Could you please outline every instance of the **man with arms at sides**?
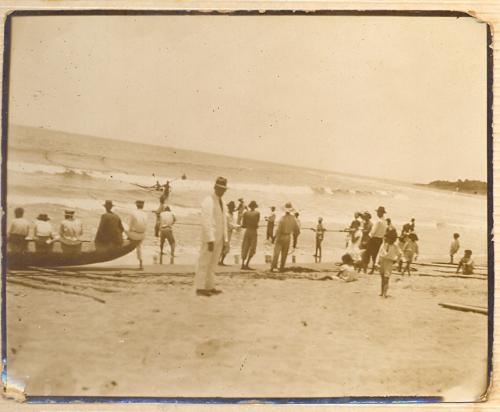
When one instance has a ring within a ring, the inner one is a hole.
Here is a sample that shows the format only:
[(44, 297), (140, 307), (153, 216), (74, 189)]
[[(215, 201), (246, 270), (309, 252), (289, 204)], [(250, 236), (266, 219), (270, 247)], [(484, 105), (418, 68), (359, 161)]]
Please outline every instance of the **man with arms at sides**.
[(224, 245), (227, 241), (227, 214), (226, 207), (222, 198), (227, 189), (227, 179), (222, 177), (218, 177), (214, 186), (214, 192), (203, 200), (201, 206), (201, 227), (202, 225), (200, 256), (196, 268), (194, 282), (197, 296), (211, 296), (222, 292), (215, 288), (215, 277), (214, 273)]
[(103, 206), (105, 207), (106, 211), (101, 217), (95, 238), (95, 246), (99, 249), (114, 248), (122, 246), (123, 242), (123, 239), (122, 235), (124, 230), (120, 217), (112, 212), (113, 204), (112, 200), (106, 200)]

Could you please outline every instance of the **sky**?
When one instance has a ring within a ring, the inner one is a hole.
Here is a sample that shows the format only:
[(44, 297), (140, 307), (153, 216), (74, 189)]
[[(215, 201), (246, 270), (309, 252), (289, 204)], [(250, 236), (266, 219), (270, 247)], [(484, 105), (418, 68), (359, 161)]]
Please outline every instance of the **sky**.
[(322, 16), (208, 16), (18, 16), (13, 18), (9, 116), (11, 123), (110, 138), (175, 147), (375, 177), (420, 182), (442, 179), (486, 179), (486, 67), (486, 25), (471, 18), (438, 17)]

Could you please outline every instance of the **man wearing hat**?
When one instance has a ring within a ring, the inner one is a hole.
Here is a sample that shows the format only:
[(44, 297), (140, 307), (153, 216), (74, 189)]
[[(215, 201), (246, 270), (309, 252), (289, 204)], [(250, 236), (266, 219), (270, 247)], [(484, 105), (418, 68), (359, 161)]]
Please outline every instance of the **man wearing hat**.
[(280, 271), (284, 271), (292, 234), (298, 230), (298, 225), (296, 219), (292, 214), (294, 210), (291, 203), (287, 202), (284, 207), (285, 214), (279, 221), (275, 237), (275, 244), (271, 268), (271, 272), (277, 268), (278, 260), (281, 254)]
[(112, 212), (113, 204), (112, 200), (106, 200), (103, 206), (105, 207), (106, 211), (101, 217), (95, 238), (95, 242), (96, 248), (102, 249), (109, 248), (118, 247), (123, 244), (123, 239), (122, 235), (124, 230), (120, 217)]
[(256, 252), (257, 242), (257, 233), (260, 217), (260, 213), (255, 210), (258, 206), (256, 202), (253, 199), (248, 206), (250, 210), (244, 212), (242, 220), (242, 226), (245, 230), (241, 248), (242, 265), (240, 269), (253, 270), (249, 266), (249, 262)]
[(74, 218), (75, 210), (71, 209), (66, 209), (64, 213), (64, 220), (61, 222), (59, 231), (61, 247), (63, 253), (77, 253), (81, 251), (81, 242), (80, 237), (83, 233), (83, 229), (81, 221)]
[(129, 223), (129, 229), (127, 233), (129, 239), (139, 241), (136, 248), (137, 257), (139, 261), (139, 269), (143, 269), (142, 248), (142, 243), (145, 237), (147, 227), (148, 217), (146, 213), (143, 209), (144, 205), (144, 200), (138, 200), (135, 202), (136, 206), (136, 210), (131, 213)]
[(387, 230), (387, 223), (384, 217), (386, 213), (385, 207), (381, 206), (376, 210), (377, 218), (373, 225), (369, 234), (369, 238), (365, 254), (364, 255), (364, 268), (365, 274), (371, 258), (372, 262), (372, 269), (370, 274), (373, 274), (375, 269), (375, 263), (377, 259), (378, 253), (383, 242), (383, 240)]
[(206, 296), (210, 296), (221, 292), (215, 288), (215, 277), (214, 272), (225, 243), (228, 241), (227, 228), (226, 206), (222, 198), (227, 189), (227, 179), (223, 177), (218, 177), (214, 186), (214, 192), (203, 200), (201, 206), (201, 227), (202, 225), (200, 256), (196, 268), (194, 282), (197, 295)]

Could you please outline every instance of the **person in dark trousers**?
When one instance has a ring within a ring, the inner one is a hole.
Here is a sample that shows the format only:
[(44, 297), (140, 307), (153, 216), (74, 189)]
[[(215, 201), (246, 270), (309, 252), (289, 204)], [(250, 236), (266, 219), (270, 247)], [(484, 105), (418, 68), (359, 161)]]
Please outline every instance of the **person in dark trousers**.
[(24, 253), (27, 249), (28, 245), (28, 241), (25, 239), (28, 237), (30, 229), (30, 222), (24, 218), (24, 209), (21, 207), (19, 207), (14, 210), (15, 219), (11, 222), (8, 234), (8, 245), (11, 251), (15, 253)]
[(95, 242), (96, 248), (107, 248), (120, 247), (123, 243), (123, 235), (124, 229), (120, 217), (112, 212), (113, 204), (112, 200), (106, 200), (103, 206), (105, 207), (106, 211), (101, 217), (95, 238)]
[(266, 236), (266, 240), (271, 240), (271, 243), (274, 243), (274, 229), (276, 217), (275, 206), (270, 207), (271, 211), (271, 212), (270, 216), (266, 217), (267, 225)]
[(295, 218), (292, 214), (293, 210), (292, 204), (288, 202), (284, 205), (285, 214), (279, 221), (275, 239), (275, 244), (271, 268), (271, 273), (277, 268), (279, 259), (281, 254), (280, 271), (284, 271), (292, 234), (297, 230), (297, 222)]
[(297, 247), (297, 241), (300, 234), (301, 224), (299, 217), (299, 213), (297, 212), (295, 212), (294, 216), (296, 220), (296, 227), (293, 233), (293, 249), (296, 249)]
[(379, 250), (383, 242), (383, 240), (387, 230), (387, 224), (383, 217), (386, 213), (385, 207), (381, 206), (376, 210), (377, 215), (377, 219), (372, 228), (369, 234), (369, 238), (364, 257), (364, 270), (365, 274), (371, 258), (372, 262), (372, 268), (370, 274), (374, 274), (375, 266)]
[(242, 248), (241, 252), (242, 264), (241, 269), (252, 270), (249, 266), (249, 262), (256, 252), (257, 242), (257, 234), (258, 226), (260, 218), (260, 213), (255, 210), (258, 206), (256, 202), (253, 199), (248, 206), (250, 210), (244, 212), (242, 220), (242, 227), (245, 228), (245, 231), (242, 243)]

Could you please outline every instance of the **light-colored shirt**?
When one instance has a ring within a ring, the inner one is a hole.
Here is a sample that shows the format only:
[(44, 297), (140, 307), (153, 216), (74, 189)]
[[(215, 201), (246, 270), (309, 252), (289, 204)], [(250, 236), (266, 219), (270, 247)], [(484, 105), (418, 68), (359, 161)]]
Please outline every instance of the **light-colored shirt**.
[(213, 193), (212, 195), (208, 196), (202, 201), (201, 208), (201, 224), (202, 228), (201, 239), (203, 243), (214, 242), (219, 240), (227, 242), (228, 238), (227, 227), (227, 209), (222, 198)]
[(387, 225), (386, 221), (382, 218), (379, 218), (375, 223), (372, 228), (369, 234), (371, 238), (383, 238), (385, 234), (387, 229)]
[(297, 231), (298, 229), (297, 221), (296, 221), (295, 217), (288, 213), (281, 218), (279, 222), (278, 227), (276, 234), (277, 237), (281, 235), (289, 235)]
[(350, 265), (344, 264), (340, 265), (340, 270), (337, 276), (346, 282), (349, 282), (357, 280), (357, 273), (354, 267)]
[(51, 223), (46, 221), (36, 220), (35, 223), (34, 229), (34, 233), (35, 237), (41, 236), (42, 237), (52, 236), (53, 234), (53, 228)]
[(174, 214), (170, 211), (164, 211), (160, 213), (160, 227), (163, 228), (170, 227), (175, 223), (176, 219)]
[(81, 221), (77, 219), (70, 220), (66, 219), (61, 222), (59, 233), (62, 238), (70, 240), (79, 240), (79, 238), (83, 233), (83, 229)]
[(384, 243), (381, 248), (379, 253), (380, 259), (386, 259), (394, 261), (399, 260), (402, 254), (401, 249), (396, 244), (392, 244)]
[(134, 240), (140, 240), (144, 239), (147, 227), (148, 217), (147, 213), (143, 210), (137, 209), (132, 212), (130, 218), (129, 222), (129, 226), (128, 237)]
[(450, 255), (456, 254), (460, 248), (460, 243), (458, 239), (454, 239), (451, 243), (450, 248)]
[(26, 237), (29, 234), (30, 224), (28, 220), (23, 218), (14, 218), (12, 222), (10, 227), (9, 234), (21, 235)]

